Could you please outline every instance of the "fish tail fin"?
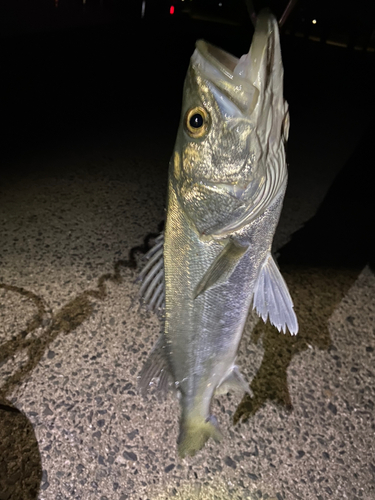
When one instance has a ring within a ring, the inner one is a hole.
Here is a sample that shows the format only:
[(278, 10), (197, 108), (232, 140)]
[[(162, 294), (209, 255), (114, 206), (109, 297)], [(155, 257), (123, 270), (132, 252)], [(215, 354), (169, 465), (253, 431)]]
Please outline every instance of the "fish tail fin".
[(206, 418), (200, 417), (191, 417), (183, 418), (180, 425), (180, 432), (178, 440), (178, 451), (181, 458), (183, 458), (187, 455), (193, 456), (198, 451), (201, 449), (209, 438), (213, 438), (217, 442), (221, 441), (222, 435), (217, 423), (217, 419), (213, 416)]

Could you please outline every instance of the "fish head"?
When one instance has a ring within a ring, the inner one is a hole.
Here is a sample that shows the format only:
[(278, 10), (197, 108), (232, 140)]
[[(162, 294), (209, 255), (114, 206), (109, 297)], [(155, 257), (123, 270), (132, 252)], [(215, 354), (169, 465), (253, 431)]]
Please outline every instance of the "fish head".
[[(243, 55), (240, 59), (202, 40), (198, 40), (185, 80), (181, 118), (174, 151), (170, 165), (170, 186), (175, 192), (182, 208), (198, 232), (203, 235), (210, 235), (218, 239), (226, 237), (255, 219), (272, 201), (275, 189), (286, 176), (284, 143), (287, 139), (287, 105), (283, 98), (283, 74), (277, 21), (268, 10), (263, 10), (259, 15), (249, 54)], [(271, 188), (266, 187), (271, 182)]]

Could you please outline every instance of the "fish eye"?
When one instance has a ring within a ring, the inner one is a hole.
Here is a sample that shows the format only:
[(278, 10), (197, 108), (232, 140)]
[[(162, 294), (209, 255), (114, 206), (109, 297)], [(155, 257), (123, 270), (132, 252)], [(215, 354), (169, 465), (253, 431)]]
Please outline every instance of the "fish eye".
[(199, 138), (205, 135), (208, 130), (209, 124), (209, 116), (206, 110), (202, 107), (194, 107), (187, 112), (185, 118), (185, 125), (187, 132), (191, 137), (195, 138)]

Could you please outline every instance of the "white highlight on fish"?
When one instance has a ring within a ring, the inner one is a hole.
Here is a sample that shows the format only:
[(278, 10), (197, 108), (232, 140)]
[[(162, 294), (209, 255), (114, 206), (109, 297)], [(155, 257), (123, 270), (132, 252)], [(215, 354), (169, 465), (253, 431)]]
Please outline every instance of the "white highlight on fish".
[(159, 389), (166, 389), (171, 378), (180, 396), (181, 414), (178, 447), (180, 456), (193, 455), (211, 437), (219, 441), (221, 435), (215, 418), (210, 411), (212, 396), (233, 389), (252, 393), (236, 364), (237, 351), (251, 303), (263, 321), (269, 320), (280, 331), (297, 334), (298, 325), (289, 291), (271, 254), (271, 245), (280, 214), (287, 183), (285, 148), (289, 126), (288, 106), (283, 97), (283, 73), (277, 21), (267, 9), (259, 14), (249, 53), (239, 59), (201, 40), (197, 42), (185, 80), (181, 119), (169, 169), (167, 216), (165, 230), (147, 256), (149, 262), (140, 274), (142, 280), (141, 295), (150, 308), (161, 311), (162, 333), (140, 375), (140, 386), (143, 392), (157, 379)]

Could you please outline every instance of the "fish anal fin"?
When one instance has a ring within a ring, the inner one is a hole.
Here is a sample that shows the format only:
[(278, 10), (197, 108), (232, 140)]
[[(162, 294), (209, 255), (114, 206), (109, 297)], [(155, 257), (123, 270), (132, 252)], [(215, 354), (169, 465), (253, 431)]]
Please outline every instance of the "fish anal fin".
[(147, 391), (150, 387), (155, 387), (159, 390), (161, 394), (166, 394), (170, 386), (171, 376), (165, 350), (165, 345), (163, 336), (161, 335), (150, 353), (146, 362), (138, 376), (138, 386), (140, 393), (144, 396), (146, 395)]
[(238, 367), (234, 365), (215, 391), (215, 395), (227, 394), (229, 392), (233, 391), (243, 393), (245, 392), (251, 396), (253, 396), (252, 392), (249, 385), (241, 373)]
[(262, 319), (266, 322), (268, 316), (271, 323), (280, 331), (286, 332), (287, 327), (292, 336), (298, 333), (298, 323), (296, 315), (293, 308), (293, 302), (286, 283), (281, 274), (272, 256), (269, 254), (261, 268), (255, 285), (253, 299), (253, 308)]
[(194, 299), (196, 298), (210, 288), (221, 283), (225, 283), (233, 272), (236, 266), (243, 255), (249, 247), (240, 245), (233, 240), (230, 240), (225, 246), (219, 255), (215, 259), (203, 277), (194, 290)]

